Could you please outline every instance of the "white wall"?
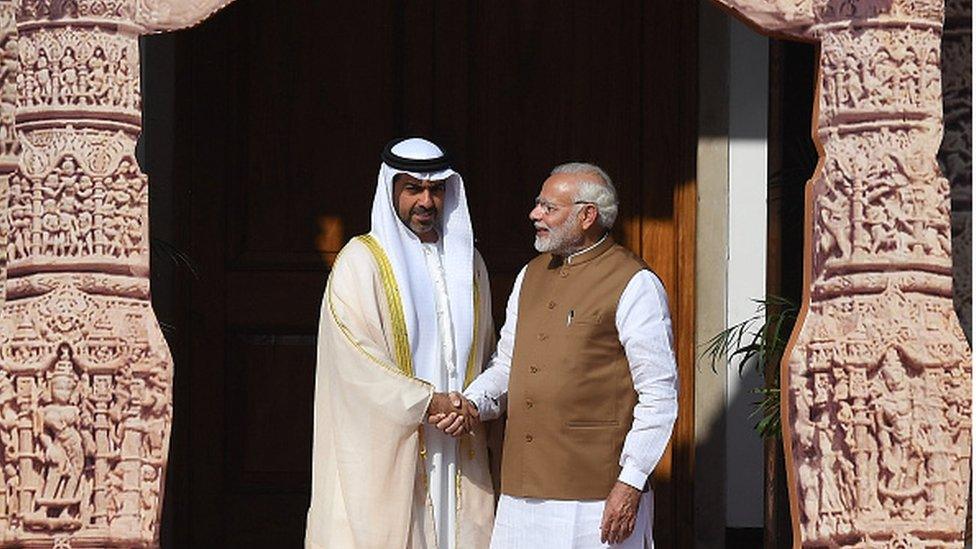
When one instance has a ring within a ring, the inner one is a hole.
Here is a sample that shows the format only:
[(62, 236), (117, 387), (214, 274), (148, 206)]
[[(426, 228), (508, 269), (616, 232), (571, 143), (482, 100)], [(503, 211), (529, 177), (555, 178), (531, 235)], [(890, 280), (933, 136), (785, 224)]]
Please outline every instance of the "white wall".
[[(755, 300), (765, 296), (766, 259), (766, 219), (768, 76), (768, 40), (734, 19), (729, 28), (729, 129), (728, 258), (726, 302), (727, 326), (736, 324), (756, 314)], [(757, 418), (751, 416), (757, 396), (750, 391), (763, 383), (753, 364), (746, 365), (740, 377), (738, 363), (732, 362), (726, 370), (726, 526), (730, 528), (763, 527), (763, 442), (753, 428)]]
[(696, 361), (694, 415), (695, 426), (694, 515), (695, 548), (720, 549), (724, 548), (726, 507), (725, 469), (726, 441), (725, 413), (726, 377), (724, 363), (713, 363), (700, 353), (715, 334), (723, 330), (727, 324), (727, 266), (726, 261), (728, 245), (728, 134), (729, 112), (728, 80), (729, 16), (711, 0), (699, 0), (699, 87), (697, 171), (695, 338), (698, 355)]

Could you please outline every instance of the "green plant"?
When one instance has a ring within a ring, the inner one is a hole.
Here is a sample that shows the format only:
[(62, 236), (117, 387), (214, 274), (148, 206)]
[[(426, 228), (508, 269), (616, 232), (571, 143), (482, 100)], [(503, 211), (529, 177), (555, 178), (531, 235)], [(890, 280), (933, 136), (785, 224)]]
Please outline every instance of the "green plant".
[(739, 369), (740, 376), (747, 364), (752, 363), (759, 374), (765, 376), (768, 371), (773, 373), (774, 379), (765, 379), (765, 386), (754, 391), (760, 397), (751, 416), (758, 418), (755, 428), (762, 437), (779, 437), (781, 432), (780, 414), (779, 365), (797, 318), (798, 306), (792, 300), (770, 294), (764, 299), (754, 299), (757, 311), (751, 317), (718, 333), (706, 343), (700, 357), (709, 360), (713, 371), (717, 371), (717, 363), (740, 356)]

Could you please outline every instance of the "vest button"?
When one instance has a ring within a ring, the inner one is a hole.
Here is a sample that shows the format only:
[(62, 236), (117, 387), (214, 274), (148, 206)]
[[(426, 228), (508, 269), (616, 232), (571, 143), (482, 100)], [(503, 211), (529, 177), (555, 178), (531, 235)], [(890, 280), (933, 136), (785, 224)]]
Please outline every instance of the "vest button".
[(533, 436), (531, 434), (527, 434), (525, 437), (525, 441), (530, 444), (533, 440)]
[(569, 273), (569, 270), (566, 268), (564, 268), (559, 271), (560, 277), (564, 278), (568, 277)]
[(548, 308), (550, 309), (554, 309), (556, 305), (557, 304), (553, 301), (550, 301), (548, 304)]
[(547, 339), (548, 336), (544, 333), (541, 333), (537, 336), (539, 341), (543, 341)]
[(538, 372), (538, 368), (537, 367), (533, 365), (534, 366), (530, 366), (530, 372), (533, 373), (533, 374)]
[(533, 403), (532, 401), (527, 399), (525, 403), (527, 408), (531, 408), (533, 407)]

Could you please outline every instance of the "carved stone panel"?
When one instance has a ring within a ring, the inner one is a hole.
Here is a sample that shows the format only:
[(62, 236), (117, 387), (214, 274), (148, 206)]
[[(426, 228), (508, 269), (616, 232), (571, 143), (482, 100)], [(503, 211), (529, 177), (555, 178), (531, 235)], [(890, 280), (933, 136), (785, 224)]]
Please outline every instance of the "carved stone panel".
[[(784, 431), (796, 545), (812, 547), (962, 547), (970, 482), (971, 352), (953, 306), (953, 244), (959, 240), (961, 217), (950, 208), (961, 191), (942, 175), (935, 157), (942, 139), (942, 57), (943, 7), (940, 0), (719, 0), (765, 30), (820, 43), (816, 136), (822, 153), (820, 168), (808, 185), (806, 289), (801, 317), (784, 360), (782, 375)], [(952, 176), (968, 169), (968, 142), (944, 158)], [(953, 120), (952, 141), (966, 142), (969, 123)], [(950, 80), (946, 92), (958, 98), (969, 82)]]
[[(0, 26), (2, 50), (2, 101), (0, 107), (0, 225), (6, 297), (0, 316), (0, 547), (149, 547), (157, 544), (172, 413), (172, 359), (149, 303), (148, 180), (135, 161), (135, 146), (141, 127), (138, 35), (194, 24), (220, 6), (205, 0), (23, 0), (0, 3)], [(5, 173), (2, 154), (12, 158)]]

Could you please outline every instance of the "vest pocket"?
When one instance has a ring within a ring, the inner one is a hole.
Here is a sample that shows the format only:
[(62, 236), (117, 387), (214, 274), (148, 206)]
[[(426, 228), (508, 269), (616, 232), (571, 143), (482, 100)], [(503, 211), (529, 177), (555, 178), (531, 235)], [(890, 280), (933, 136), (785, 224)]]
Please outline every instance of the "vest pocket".
[(619, 429), (615, 420), (573, 420), (565, 422), (566, 426), (563, 439), (566, 448), (562, 470), (567, 471), (562, 478), (574, 478), (574, 484), (567, 499), (605, 499), (613, 484), (621, 451), (613, 444)]
[(566, 427), (571, 428), (594, 428), (617, 427), (620, 423), (616, 420), (571, 420), (566, 422)]

